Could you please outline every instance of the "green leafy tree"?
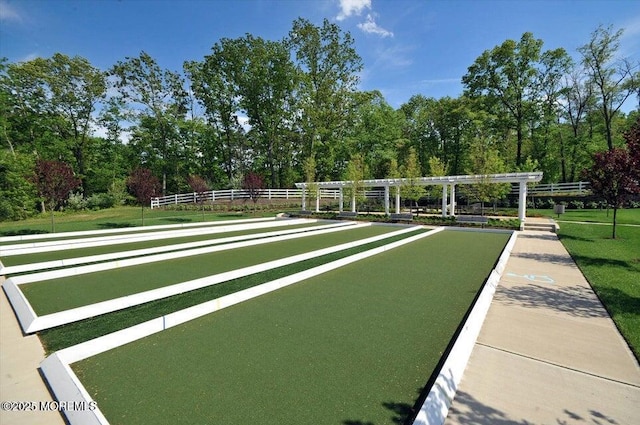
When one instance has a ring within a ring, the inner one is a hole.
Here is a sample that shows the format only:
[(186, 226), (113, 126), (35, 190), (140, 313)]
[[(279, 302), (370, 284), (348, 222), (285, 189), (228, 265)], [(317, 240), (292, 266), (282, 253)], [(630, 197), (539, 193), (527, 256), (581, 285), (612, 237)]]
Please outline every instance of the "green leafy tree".
[(614, 33), (612, 27), (599, 26), (591, 35), (590, 41), (578, 49), (582, 56), (582, 62), (593, 85), (601, 115), (604, 121), (606, 139), (609, 150), (614, 149), (614, 119), (627, 99), (633, 95), (638, 95), (640, 84), (640, 63), (625, 59), (616, 58), (619, 48), (619, 43), (623, 33), (622, 28)]
[(353, 93), (357, 91), (360, 72), (363, 66), (362, 61), (354, 48), (355, 41), (348, 32), (343, 32), (339, 26), (324, 19), (322, 26), (315, 26), (305, 19), (301, 18), (295, 20), (286, 42), (295, 55), (297, 67), (300, 77), (297, 100), (297, 108), (301, 111), (298, 121), (302, 131), (303, 146), (301, 150), (303, 157), (313, 156), (316, 161), (319, 180), (336, 177), (335, 163), (339, 145), (350, 127), (352, 118), (351, 109)]
[(403, 178), (408, 179), (408, 183), (401, 186), (401, 197), (410, 201), (417, 206), (417, 202), (421, 197), (425, 195), (425, 189), (423, 185), (418, 184), (418, 180), (422, 175), (416, 152), (413, 148), (411, 148), (406, 163), (399, 169)]
[(36, 190), (33, 183), (29, 177), (33, 171), (34, 165), (31, 155), (13, 152), (5, 149), (0, 151), (0, 192), (3, 194), (0, 197), (0, 221), (9, 220), (17, 220), (24, 219), (32, 215), (35, 211), (35, 206)]
[(204, 158), (220, 158), (220, 164), (229, 182), (237, 170), (243, 171), (245, 165), (243, 154), (246, 143), (246, 135), (240, 121), (240, 96), (239, 81), (236, 77), (240, 71), (242, 54), (240, 50), (241, 46), (236, 41), (228, 39), (222, 39), (212, 47), (212, 53), (204, 57), (204, 62), (186, 62), (184, 68), (191, 82), (191, 87), (195, 96), (204, 108), (207, 124), (212, 128), (201, 147), (205, 152)]
[(365, 194), (366, 187), (363, 181), (368, 174), (368, 169), (365, 161), (361, 154), (354, 154), (350, 159), (345, 172), (344, 177), (349, 183), (344, 190), (345, 195), (351, 199), (355, 198), (355, 209), (357, 212), (357, 205), (366, 199)]
[(479, 137), (474, 142), (471, 147), (471, 167), (467, 174), (484, 176), (479, 183), (473, 184), (467, 192), (481, 202), (481, 212), (484, 216), (484, 203), (491, 201), (496, 201), (501, 199), (509, 193), (511, 189), (511, 185), (507, 183), (500, 184), (491, 182), (487, 175), (504, 173), (506, 170), (506, 166), (500, 155), (491, 145), (490, 141)]
[(179, 123), (184, 120), (187, 110), (187, 94), (184, 88), (184, 81), (178, 73), (162, 69), (152, 57), (143, 51), (139, 56), (117, 62), (110, 71), (115, 87), (122, 102), (128, 105), (128, 113), (135, 125), (131, 142), (139, 157), (139, 161), (157, 167), (162, 177), (162, 193), (166, 194), (169, 176), (173, 175), (179, 150), (180, 141)]
[(465, 87), (465, 93), (471, 97), (485, 96), (490, 105), (499, 108), (501, 115), (505, 118), (504, 126), (516, 132), (516, 149), (515, 164), (520, 165), (523, 158), (523, 150), (526, 133), (526, 124), (530, 122), (534, 104), (539, 95), (537, 66), (540, 58), (543, 41), (535, 38), (531, 32), (525, 32), (519, 41), (508, 40), (490, 50), (486, 50), (468, 69), (467, 73), (462, 80)]

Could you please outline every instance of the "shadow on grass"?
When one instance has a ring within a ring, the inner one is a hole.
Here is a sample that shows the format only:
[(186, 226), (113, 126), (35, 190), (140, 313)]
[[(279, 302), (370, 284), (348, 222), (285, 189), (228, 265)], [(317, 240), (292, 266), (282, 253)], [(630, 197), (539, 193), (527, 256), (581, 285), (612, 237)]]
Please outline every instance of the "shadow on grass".
[(640, 264), (635, 263), (632, 261), (627, 261), (608, 258), (593, 257), (584, 255), (574, 255), (573, 257), (576, 263), (580, 264), (581, 266), (585, 266), (606, 267), (604, 266), (612, 267), (623, 268), (633, 272), (640, 272)]
[(130, 223), (125, 223), (105, 222), (107, 223), (102, 223), (98, 224), (98, 227), (104, 229), (112, 229), (125, 228), (134, 227), (134, 225)]
[(189, 218), (177, 217), (171, 217), (167, 218), (162, 218), (161, 221), (166, 221), (174, 223), (185, 223), (192, 222), (193, 220)]
[(49, 231), (37, 229), (21, 229), (19, 230), (15, 230), (0, 232), (1, 237), (2, 236), (21, 236), (26, 235), (45, 234), (49, 233)]
[(590, 289), (582, 286), (559, 287), (557, 286), (544, 286), (532, 284), (521, 286), (517, 286), (509, 288), (505, 287), (501, 287), (495, 294), (494, 299), (506, 305), (516, 306), (530, 308), (542, 308), (551, 309), (557, 312), (564, 313), (574, 317), (587, 318), (600, 318), (608, 316), (600, 301)]
[(605, 287), (596, 288), (597, 295), (601, 298), (612, 316), (628, 314), (635, 315), (640, 314), (640, 298), (626, 293), (617, 288)]

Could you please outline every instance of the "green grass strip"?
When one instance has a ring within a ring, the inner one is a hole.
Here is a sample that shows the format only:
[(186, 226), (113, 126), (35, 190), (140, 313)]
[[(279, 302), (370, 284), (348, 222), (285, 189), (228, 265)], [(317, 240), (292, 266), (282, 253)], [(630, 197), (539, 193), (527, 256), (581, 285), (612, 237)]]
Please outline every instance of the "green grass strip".
[(38, 316), (129, 295), (232, 270), (361, 239), (391, 232), (398, 228), (386, 226), (370, 226), (360, 228), (259, 245), (139, 265), (99, 272), (25, 284), (20, 287)]
[(638, 360), (640, 360), (640, 227), (618, 227), (618, 239), (611, 239), (611, 226), (562, 223), (559, 233), (560, 239), (579, 267), (606, 308)]
[(73, 365), (74, 370), (111, 423), (144, 424), (240, 423), (385, 424), (403, 423), (412, 413), (412, 407), (451, 339), (508, 238), (506, 234), (443, 232), (394, 250), (372, 257), (212, 314), (90, 358)]
[(314, 258), (278, 268), (232, 280), (219, 284), (184, 293), (95, 317), (50, 329), (44, 330), (38, 333), (45, 350), (49, 354), (55, 351), (147, 321), (171, 313), (242, 290), (318, 266), (342, 258), (400, 240), (419, 233), (429, 231), (426, 229), (419, 229), (414, 232), (406, 233), (364, 245)]
[(210, 240), (215, 244), (215, 239), (281, 230), (313, 228), (327, 223), (323, 223), (312, 223), (297, 225), (291, 225), (266, 228), (199, 235), (194, 236), (168, 237), (164, 239), (109, 245), (57, 251), (3, 257), (2, 261), (5, 266), (10, 266), (73, 258), (81, 256), (88, 256), (130, 251), (140, 249), (144, 249), (162, 246)]

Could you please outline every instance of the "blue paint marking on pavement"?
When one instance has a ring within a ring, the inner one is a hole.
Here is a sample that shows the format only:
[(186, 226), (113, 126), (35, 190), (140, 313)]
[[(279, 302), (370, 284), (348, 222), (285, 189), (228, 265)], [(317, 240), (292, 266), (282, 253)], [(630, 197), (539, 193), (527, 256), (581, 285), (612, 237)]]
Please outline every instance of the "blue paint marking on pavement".
[(509, 272), (505, 275), (512, 277), (517, 277), (525, 279), (529, 281), (543, 283), (554, 284), (555, 282), (556, 281), (549, 276), (545, 275), (526, 274), (522, 275), (510, 272)]

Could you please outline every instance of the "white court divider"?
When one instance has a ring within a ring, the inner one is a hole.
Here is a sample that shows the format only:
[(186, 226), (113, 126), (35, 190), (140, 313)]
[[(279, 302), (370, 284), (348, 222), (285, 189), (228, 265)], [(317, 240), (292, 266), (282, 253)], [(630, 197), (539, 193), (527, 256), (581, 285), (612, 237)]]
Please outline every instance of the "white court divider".
[(173, 238), (222, 233), (234, 231), (255, 229), (317, 222), (317, 219), (279, 219), (264, 222), (241, 224), (233, 224), (219, 225), (202, 228), (160, 231), (135, 234), (60, 240), (44, 242), (37, 242), (0, 246), (0, 256), (11, 256), (65, 250), (69, 250), (100, 246), (158, 240)]
[(260, 218), (224, 220), (203, 222), (148, 226), (138, 226), (121, 228), (94, 230), (35, 234), (0, 237), (0, 243), (26, 241), (37, 239), (56, 239), (80, 236), (102, 235), (122, 233), (152, 231), (158, 230), (175, 229), (197, 227), (204, 227), (227, 224), (231, 222), (235, 224), (241, 224), (266, 221), (273, 221), (277, 217), (264, 217)]
[(282, 234), (282, 232), (273, 232), (274, 236), (258, 239), (254, 239), (221, 245), (215, 245), (172, 252), (132, 258), (94, 264), (83, 265), (79, 266), (10, 277), (7, 281), (11, 280), (18, 285), (79, 275), (151, 263), (228, 250), (286, 240), (300, 238), (349, 229), (370, 226), (372, 223), (352, 223), (335, 223), (314, 227), (313, 230), (307, 229), (293, 233)]
[(489, 277), (485, 283), (470, 312), (429, 393), (413, 423), (415, 425), (440, 425), (444, 423), (458, 387), (494, 296), (498, 284), (519, 233), (513, 232)]
[[(57, 400), (70, 400), (75, 402), (88, 404), (94, 402), (69, 365), (101, 353), (198, 318), (310, 278), (432, 235), (444, 230), (443, 226), (430, 231), (413, 236), (379, 247), (278, 279), (182, 310), (70, 347), (58, 351), (46, 358), (40, 365), (43, 375)], [(107, 425), (108, 422), (97, 406), (94, 410), (87, 410), (67, 415), (67, 419), (71, 425)]]
[[(23, 277), (27, 278), (33, 275), (15, 277), (5, 281), (3, 285), (8, 298), (12, 304), (24, 333), (28, 334), (60, 325), (119, 310), (151, 301), (190, 291), (256, 273), (335, 252), (347, 249), (410, 232), (420, 228), (420, 226), (402, 227), (401, 230), (346, 243), (339, 245), (264, 263), (197, 279), (97, 303), (41, 316), (37, 315), (24, 295), (19, 289), (17, 280)], [(370, 222), (361, 224), (354, 224), (351, 228), (371, 226)], [(338, 228), (315, 232), (315, 234), (343, 230)]]
[[(0, 264), (0, 275), (7, 275), (27, 272), (39, 270), (73, 266), (84, 264), (101, 262), (111, 260), (128, 258), (174, 251), (186, 250), (201, 247), (218, 245), (246, 240), (256, 239), (303, 232), (326, 228), (339, 227), (353, 225), (355, 222), (340, 222), (338, 223), (302, 228), (259, 233), (200, 241), (180, 244), (169, 245), (143, 249), (117, 252), (90, 256), (72, 258), (35, 263), (31, 263), (4, 267)], [(314, 220), (303, 222), (313, 224)], [(278, 226), (270, 225), (264, 227), (280, 227)], [(286, 226), (299, 223), (287, 223)]]

